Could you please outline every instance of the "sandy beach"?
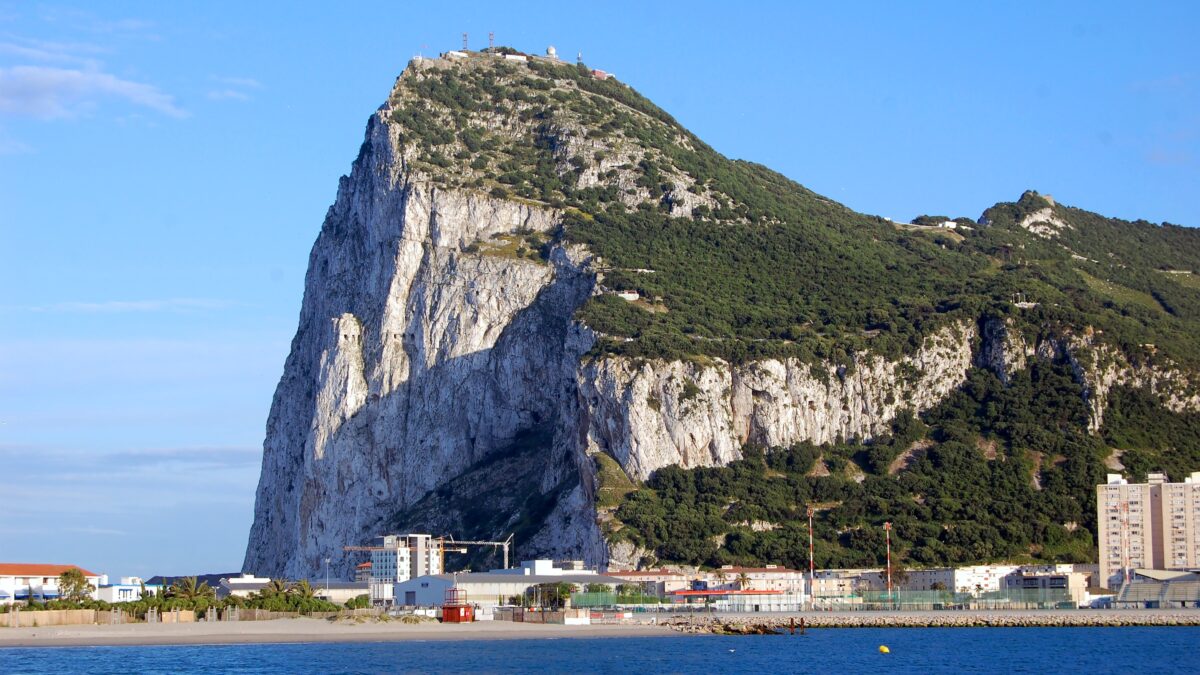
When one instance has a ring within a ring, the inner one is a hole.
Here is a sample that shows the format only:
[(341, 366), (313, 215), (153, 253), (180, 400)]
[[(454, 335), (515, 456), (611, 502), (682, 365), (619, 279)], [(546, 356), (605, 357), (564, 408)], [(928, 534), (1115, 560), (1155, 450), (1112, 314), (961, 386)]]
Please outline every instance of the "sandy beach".
[(262, 643), (422, 641), (435, 640), (494, 640), (540, 638), (600, 638), (604, 637), (679, 636), (683, 634), (663, 626), (645, 625), (611, 625), (569, 626), (489, 621), (470, 624), (405, 624), (398, 621), (335, 622), (317, 619), (298, 618), (247, 622), (207, 622), (172, 624), (81, 625), (0, 629), (0, 647), (56, 647), (79, 646), (239, 644)]

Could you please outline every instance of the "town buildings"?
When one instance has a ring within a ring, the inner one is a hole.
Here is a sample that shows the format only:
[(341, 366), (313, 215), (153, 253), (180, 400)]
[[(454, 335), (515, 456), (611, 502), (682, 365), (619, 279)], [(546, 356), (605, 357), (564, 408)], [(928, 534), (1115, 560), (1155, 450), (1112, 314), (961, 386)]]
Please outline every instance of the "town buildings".
[(413, 578), (395, 584), (394, 592), (395, 604), (413, 607), (442, 606), (449, 588), (462, 590), (461, 601), (483, 608), (489, 608), (510, 603), (509, 599), (515, 596), (525, 596), (530, 589), (541, 584), (567, 583), (583, 588), (589, 585), (601, 584), (613, 590), (625, 580), (600, 574), (593, 570), (569, 569), (574, 566), (556, 567), (551, 560), (523, 561), (518, 568), (480, 573), (438, 574)]
[(0, 604), (10, 604), (16, 601), (27, 601), (31, 599), (39, 601), (58, 599), (60, 595), (58, 584), (60, 574), (72, 569), (80, 569), (87, 581), (94, 588), (99, 587), (102, 576), (73, 565), (26, 563), (0, 563)]
[(1111, 588), (1121, 585), (1127, 570), (1138, 569), (1178, 570), (1200, 567), (1200, 472), (1193, 472), (1180, 483), (1170, 483), (1164, 473), (1149, 473), (1146, 483), (1132, 484), (1118, 474), (1109, 474), (1105, 484), (1097, 486), (1097, 510), (1099, 561), (1100, 565), (1098, 582)]

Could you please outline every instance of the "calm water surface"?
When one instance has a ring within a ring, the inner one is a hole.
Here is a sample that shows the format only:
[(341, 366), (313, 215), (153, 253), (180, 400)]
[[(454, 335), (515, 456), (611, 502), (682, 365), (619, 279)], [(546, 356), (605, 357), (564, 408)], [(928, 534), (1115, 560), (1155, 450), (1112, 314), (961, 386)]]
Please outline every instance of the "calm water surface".
[[(677, 637), (313, 644), (148, 647), (0, 648), (0, 673), (259, 673), (263, 674), (433, 672), (482, 673), (811, 673), (885, 672), (891, 675), (929, 673), (1200, 673), (1200, 628), (841, 629), (810, 630), (806, 636), (691, 636)], [(878, 645), (888, 645), (891, 654), (880, 654)]]

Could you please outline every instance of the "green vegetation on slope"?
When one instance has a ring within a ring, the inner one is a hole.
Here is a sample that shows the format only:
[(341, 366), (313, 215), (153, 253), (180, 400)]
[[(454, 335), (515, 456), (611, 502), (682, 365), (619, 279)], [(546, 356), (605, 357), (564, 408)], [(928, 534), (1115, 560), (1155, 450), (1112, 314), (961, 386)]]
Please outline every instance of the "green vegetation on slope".
[[(1200, 271), (1200, 237), (1185, 228), (1119, 221), (1056, 205), (1052, 213), (1072, 226), (1048, 240), (1016, 226), (1026, 215), (1052, 206), (1034, 192), (988, 210), (989, 227), (958, 218), (958, 231), (907, 227), (851, 211), (762, 166), (723, 157), (634, 90), (616, 80), (595, 80), (586, 67), (538, 61), (521, 64), (476, 55), (460, 62), (406, 72), (393, 94), (391, 118), (416, 157), (414, 163), (440, 184), (564, 208), (563, 226), (554, 239), (585, 244), (599, 256), (607, 288), (639, 291), (659, 312), (597, 296), (580, 309), (579, 317), (602, 334), (596, 352), (668, 358), (708, 355), (739, 361), (773, 355), (852, 364), (855, 353), (865, 350), (890, 356), (909, 351), (948, 320), (973, 320), (982, 315), (1008, 315), (1031, 336), (1056, 327), (1096, 327), (1135, 361), (1162, 356), (1191, 365), (1200, 364), (1200, 349), (1191, 336), (1200, 330), (1200, 287), (1163, 270)], [(1015, 293), (1037, 304), (1020, 311), (1012, 306)], [(920, 224), (940, 223), (943, 217), (921, 217)]]
[[(725, 467), (690, 469), (667, 467), (656, 472), (643, 488), (628, 494), (616, 512), (615, 536), (648, 548), (659, 562), (711, 565), (773, 562), (807, 566), (807, 505), (816, 504), (816, 563), (823, 567), (878, 565), (884, 560), (883, 521), (894, 522), (893, 556), (911, 565), (942, 565), (1007, 559), (1079, 562), (1094, 560), (1095, 486), (1102, 481), (1109, 447), (1086, 431), (1087, 410), (1068, 366), (1040, 364), (1015, 375), (1007, 387), (988, 371), (972, 370), (967, 384), (920, 420), (902, 414), (889, 437), (870, 445), (801, 445), (764, 451), (747, 447), (744, 459)], [(1200, 466), (1200, 425), (1196, 415), (1176, 416), (1138, 393), (1114, 391), (1103, 436), (1112, 445), (1128, 449), (1122, 459), (1140, 480), (1147, 470), (1165, 468), (1176, 481)], [(865, 472), (860, 483), (852, 478), (855, 467)], [(818, 461), (824, 462), (828, 475), (813, 470)]]

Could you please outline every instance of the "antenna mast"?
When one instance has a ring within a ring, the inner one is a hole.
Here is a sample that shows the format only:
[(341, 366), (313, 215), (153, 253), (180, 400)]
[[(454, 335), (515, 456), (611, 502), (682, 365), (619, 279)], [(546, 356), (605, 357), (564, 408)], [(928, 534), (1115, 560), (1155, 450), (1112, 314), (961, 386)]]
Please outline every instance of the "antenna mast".
[(463, 51), (468, 51), (468, 33), (464, 32), (462, 35), (462, 47)]
[(489, 32), (488, 37), (488, 50), (489, 54), (494, 53), (494, 32)]

